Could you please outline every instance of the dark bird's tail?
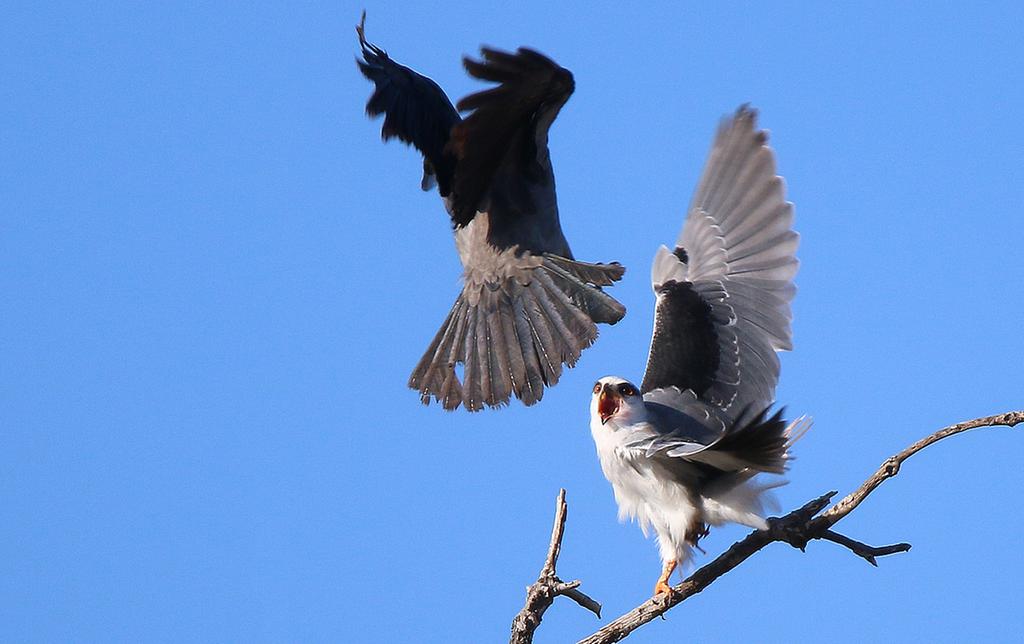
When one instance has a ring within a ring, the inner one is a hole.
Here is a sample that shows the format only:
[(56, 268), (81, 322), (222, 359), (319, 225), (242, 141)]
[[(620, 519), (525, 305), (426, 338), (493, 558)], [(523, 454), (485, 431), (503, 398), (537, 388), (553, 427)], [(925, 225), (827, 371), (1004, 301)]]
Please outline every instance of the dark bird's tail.
[[(470, 411), (507, 404), (512, 394), (528, 406), (541, 400), (545, 386), (552, 386), (559, 380), (563, 364), (573, 367), (584, 349), (590, 346), (598, 336), (597, 323), (614, 324), (625, 315), (625, 307), (600, 289), (622, 278), (625, 269), (617, 264), (589, 264), (547, 254), (539, 257), (539, 265), (518, 277), (507, 277), (500, 281), (467, 283), (431, 344), (410, 377), (409, 386), (419, 391), (424, 405), (433, 398), (449, 411), (462, 405)], [(461, 381), (455, 369), (458, 364), (464, 365)]]

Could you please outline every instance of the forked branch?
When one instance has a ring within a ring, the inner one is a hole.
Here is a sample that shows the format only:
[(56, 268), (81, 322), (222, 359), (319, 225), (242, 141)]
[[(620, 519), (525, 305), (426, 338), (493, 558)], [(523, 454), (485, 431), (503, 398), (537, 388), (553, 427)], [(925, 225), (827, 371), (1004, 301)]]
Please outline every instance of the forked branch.
[(532, 642), (534, 632), (539, 625), (544, 613), (558, 595), (563, 595), (575, 601), (581, 606), (591, 611), (600, 619), (601, 605), (578, 589), (581, 581), (564, 582), (557, 577), (556, 572), (557, 561), (560, 551), (567, 513), (567, 505), (565, 499), (565, 490), (561, 488), (556, 504), (556, 511), (552, 533), (546, 558), (537, 581), (527, 588), (527, 597), (524, 607), (513, 620), (510, 640), (510, 644), (528, 644)]

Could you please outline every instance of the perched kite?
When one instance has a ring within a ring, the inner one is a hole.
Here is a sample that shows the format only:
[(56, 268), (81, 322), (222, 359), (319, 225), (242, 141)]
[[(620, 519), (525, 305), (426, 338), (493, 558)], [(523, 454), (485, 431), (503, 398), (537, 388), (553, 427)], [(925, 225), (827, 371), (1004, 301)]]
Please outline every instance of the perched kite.
[(783, 180), (775, 174), (775, 161), (765, 133), (756, 128), (756, 112), (744, 107), (720, 126), (681, 233), (672, 252), (662, 245), (655, 257), (651, 275), (656, 298), (655, 323), (646, 371), (640, 389), (621, 377), (603, 377), (593, 386), (590, 426), (604, 474), (611, 483), (621, 518), (637, 519), (645, 533), (654, 528), (664, 566), (654, 592), (670, 592), (668, 580), (676, 565), (687, 561), (709, 526), (732, 522), (762, 529), (768, 527), (762, 515), (769, 485), (755, 483), (751, 478), (761, 472), (780, 474), (786, 469), (789, 446), (810, 424), (803, 418), (787, 427), (780, 410), (770, 415), (780, 368), (777, 351), (791, 349), (791, 301), (795, 292), (797, 234), (792, 230), (793, 206), (785, 201)]
[[(464, 120), (435, 82), (391, 60), (384, 50), (366, 41), (362, 24), (357, 27), (363, 58), (358, 67), (376, 86), (365, 108), (370, 116), (384, 115), (382, 135), (385, 140), (395, 137), (423, 153), (423, 190), (437, 187), (453, 224), (456, 247), (464, 268), (462, 292), (410, 378), (408, 386), (419, 391), (425, 405), (433, 398), (450, 410), (462, 405), (470, 411), (505, 405), (513, 394), (528, 406), (542, 399), (544, 388), (558, 382), (564, 364), (571, 367), (598, 336), (596, 323), (614, 324), (624, 316), (625, 307), (600, 289), (620, 279), (625, 270), (619, 265), (576, 262), (560, 227), (552, 167), (547, 144), (549, 127), (575, 87), (572, 74), (543, 55), (522, 47), (513, 54), (482, 47), (482, 60), (463, 59), (470, 76), (499, 84), (461, 99), (457, 110), (471, 112)], [(462, 382), (455, 369), (463, 364)]]

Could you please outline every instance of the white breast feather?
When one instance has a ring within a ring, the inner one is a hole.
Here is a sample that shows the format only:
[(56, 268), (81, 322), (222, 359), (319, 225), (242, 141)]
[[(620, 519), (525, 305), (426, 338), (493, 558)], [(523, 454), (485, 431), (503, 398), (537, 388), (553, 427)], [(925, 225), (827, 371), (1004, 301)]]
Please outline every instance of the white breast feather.
[(620, 520), (631, 519), (638, 522), (645, 536), (649, 536), (652, 527), (658, 539), (662, 559), (683, 562), (689, 559), (692, 549), (686, 541), (687, 532), (697, 518), (699, 510), (692, 502), (690, 494), (680, 485), (657, 475), (643, 450), (631, 449), (623, 446), (622, 439), (628, 432), (629, 425), (622, 426), (614, 419), (602, 425), (596, 413), (592, 415), (591, 428), (603, 472), (612, 485)]

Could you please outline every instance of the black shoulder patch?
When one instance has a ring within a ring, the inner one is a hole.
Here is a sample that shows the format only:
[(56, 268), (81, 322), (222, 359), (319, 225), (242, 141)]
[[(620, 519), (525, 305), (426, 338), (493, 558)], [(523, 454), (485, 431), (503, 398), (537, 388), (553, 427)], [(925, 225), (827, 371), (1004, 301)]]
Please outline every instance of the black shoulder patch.
[(711, 386), (720, 361), (718, 338), (710, 306), (693, 288), (692, 283), (670, 280), (660, 287), (654, 332), (646, 371), (641, 387), (643, 393), (662, 387), (675, 386), (681, 389), (691, 389), (699, 396)]
[(688, 264), (688, 253), (682, 246), (678, 246), (674, 248), (673, 254), (684, 264)]

